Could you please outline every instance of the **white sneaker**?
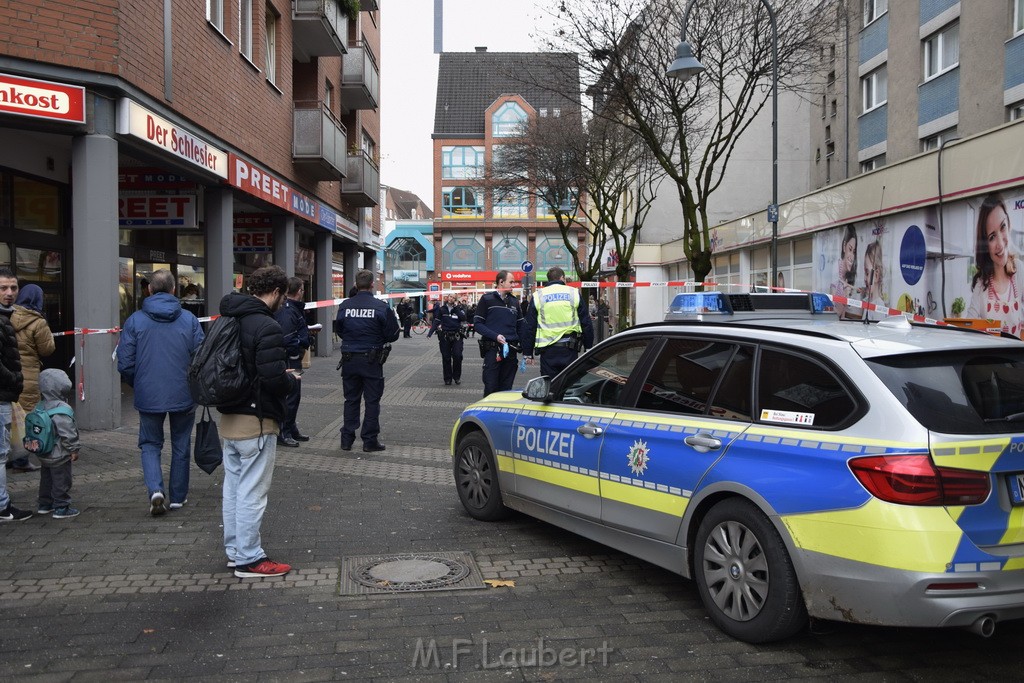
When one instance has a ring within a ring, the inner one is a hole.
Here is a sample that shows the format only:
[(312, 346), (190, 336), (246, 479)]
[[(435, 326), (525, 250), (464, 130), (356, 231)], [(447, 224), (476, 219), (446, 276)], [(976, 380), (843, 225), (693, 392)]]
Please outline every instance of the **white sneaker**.
[(174, 510), (181, 509), (187, 502), (187, 497), (186, 499), (179, 503), (170, 503), (169, 508), (170, 510)]
[(151, 504), (150, 511), (152, 516), (160, 516), (166, 513), (165, 501), (163, 493), (158, 491), (151, 494)]

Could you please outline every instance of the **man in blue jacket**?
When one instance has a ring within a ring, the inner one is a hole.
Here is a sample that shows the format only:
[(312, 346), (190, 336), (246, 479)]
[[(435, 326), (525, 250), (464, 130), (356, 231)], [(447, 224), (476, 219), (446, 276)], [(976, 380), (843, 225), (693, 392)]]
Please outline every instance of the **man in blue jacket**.
[[(391, 342), (398, 340), (400, 329), (396, 313), (388, 304), (375, 298), (372, 292), (374, 277), (371, 271), (361, 270), (355, 276), (356, 292), (339, 306), (335, 323), (335, 332), (342, 341), (340, 367), (342, 375), (344, 399), (344, 420), (341, 429), (341, 450), (350, 451), (359, 428), (363, 444), (362, 451), (367, 452), (385, 451), (385, 446), (379, 442), (380, 425), (379, 421), (380, 403), (384, 390), (383, 363)], [(365, 398), (365, 411), (360, 429), (360, 408)]]
[[(291, 276), (288, 280), (288, 290), (284, 304), (274, 315), (282, 330), (287, 358), (287, 369), (302, 373), (302, 356), (310, 346), (310, 337), (304, 313), (305, 307), (303, 300), (304, 290), (303, 279)], [(309, 437), (301, 433), (297, 426), (297, 414), (301, 398), (301, 382), (295, 382), (295, 388), (289, 393), (286, 403), (287, 411), (278, 440), (278, 445), (297, 447), (299, 442), (309, 442)]]
[[(183, 309), (175, 295), (176, 282), (169, 270), (162, 269), (154, 272), (149, 281), (150, 295), (144, 299), (141, 310), (132, 314), (125, 322), (117, 349), (118, 367), (122, 380), (134, 388), (134, 406), (139, 413), (139, 443), (144, 481), (148, 492), (151, 516), (165, 514), (168, 493), (170, 510), (181, 508), (186, 502), (189, 484), (190, 444), (195, 418), (195, 406), (188, 387), (187, 374), (192, 357), (203, 340), (205, 335), (196, 317)], [(164, 440), (163, 425), (167, 415), (170, 421), (171, 443), (170, 489), (165, 490), (160, 461)]]

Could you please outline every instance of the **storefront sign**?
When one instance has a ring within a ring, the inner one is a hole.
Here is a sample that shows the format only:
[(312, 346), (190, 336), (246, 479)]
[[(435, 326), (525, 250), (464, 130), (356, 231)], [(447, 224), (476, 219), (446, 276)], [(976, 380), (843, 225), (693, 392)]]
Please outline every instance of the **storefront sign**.
[(139, 228), (143, 227), (158, 228), (174, 227), (179, 228), (197, 228), (196, 215), (196, 197), (192, 195), (172, 195), (140, 194), (138, 195), (123, 195), (118, 198), (119, 226), (125, 227)]
[(180, 174), (169, 172), (159, 168), (145, 167), (124, 167), (119, 170), (118, 182), (120, 190), (166, 190), (197, 189), (197, 183)]
[(257, 230), (244, 230), (235, 229), (233, 233), (234, 251), (244, 253), (271, 252), (273, 249), (273, 234), (271, 231)]
[(129, 99), (123, 97), (118, 104), (118, 115), (117, 130), (119, 134), (133, 136), (172, 154), (201, 169), (222, 178), (228, 178), (227, 153), (184, 128), (170, 122)]
[[(439, 278), (447, 282), (457, 283), (460, 282), (485, 282), (491, 284), (495, 283), (496, 277), (499, 271), (481, 271), (443, 271), (439, 273)], [(514, 280), (521, 280), (524, 274), (519, 271), (510, 271), (510, 274)]]
[(0, 73), (0, 112), (36, 118), (51, 119), (76, 123), (85, 123), (85, 88), (41, 80), (22, 78)]

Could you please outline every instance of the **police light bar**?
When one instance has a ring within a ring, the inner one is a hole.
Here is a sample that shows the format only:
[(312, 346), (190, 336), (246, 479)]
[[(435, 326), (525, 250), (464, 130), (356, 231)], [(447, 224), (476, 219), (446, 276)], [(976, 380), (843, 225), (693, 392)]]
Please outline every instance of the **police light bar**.
[(736, 320), (738, 319), (816, 316), (835, 312), (832, 301), (826, 294), (815, 292), (759, 293), (745, 293), (735, 294), (719, 292), (697, 292), (679, 294), (672, 300), (665, 321), (700, 320), (706, 315)]

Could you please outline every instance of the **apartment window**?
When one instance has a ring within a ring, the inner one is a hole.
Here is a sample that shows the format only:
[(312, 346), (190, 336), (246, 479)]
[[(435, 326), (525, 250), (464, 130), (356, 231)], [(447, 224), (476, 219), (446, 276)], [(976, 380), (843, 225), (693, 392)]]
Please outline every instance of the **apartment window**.
[(1024, 0), (1014, 0), (1014, 35), (1024, 32)]
[(1024, 102), (1020, 102), (1015, 104), (1008, 107), (1009, 113), (1009, 120), (1014, 121), (1024, 119)]
[(882, 15), (886, 13), (888, 8), (888, 0), (864, 0), (864, 25), (866, 26)]
[(492, 137), (513, 137), (521, 135), (528, 118), (526, 112), (517, 104), (513, 102), (505, 102), (495, 112), (492, 117)]
[(376, 155), (376, 143), (364, 130), (361, 135), (361, 148), (366, 155), (371, 159), (375, 159)]
[(329, 80), (325, 80), (325, 87), (324, 102), (325, 108), (333, 113), (334, 88), (332, 84)]
[(548, 109), (544, 107), (540, 108), (538, 113), (540, 118), (547, 118), (548, 114)]
[(442, 178), (453, 178), (455, 179), (484, 177), (484, 148), (480, 146), (443, 146), (442, 151)]
[(524, 219), (529, 217), (529, 194), (521, 188), (494, 190), (493, 218), (507, 218)]
[(929, 151), (937, 149), (945, 142), (947, 142), (956, 136), (956, 128), (954, 127), (941, 132), (932, 136), (926, 138), (921, 141), (921, 145), (922, 151)]
[(959, 24), (954, 24), (924, 40), (924, 76), (926, 80), (937, 76), (957, 66), (959, 62)]
[(886, 103), (887, 101), (887, 67), (884, 65), (862, 78), (863, 112), (866, 113)]
[(557, 107), (552, 109), (552, 117), (557, 118), (561, 117), (560, 116), (560, 108), (557, 108)]
[(860, 169), (861, 173), (866, 173), (882, 167), (885, 163), (885, 155), (880, 155), (860, 163)]
[(837, 103), (837, 99), (832, 99), (830, 107), (830, 116), (833, 118), (837, 117), (838, 110)]
[(223, 0), (206, 0), (206, 18), (217, 30), (223, 33), (224, 27), (224, 11)]
[(240, 0), (239, 9), (239, 49), (241, 54), (250, 61), (252, 61), (252, 0)]
[(265, 10), (265, 25), (266, 33), (265, 56), (265, 70), (267, 79), (271, 84), (276, 83), (277, 49), (278, 24), (279, 18), (271, 4), (267, 3)]
[(442, 218), (484, 218), (483, 191), (477, 188), (463, 187), (443, 187), (442, 192)]

